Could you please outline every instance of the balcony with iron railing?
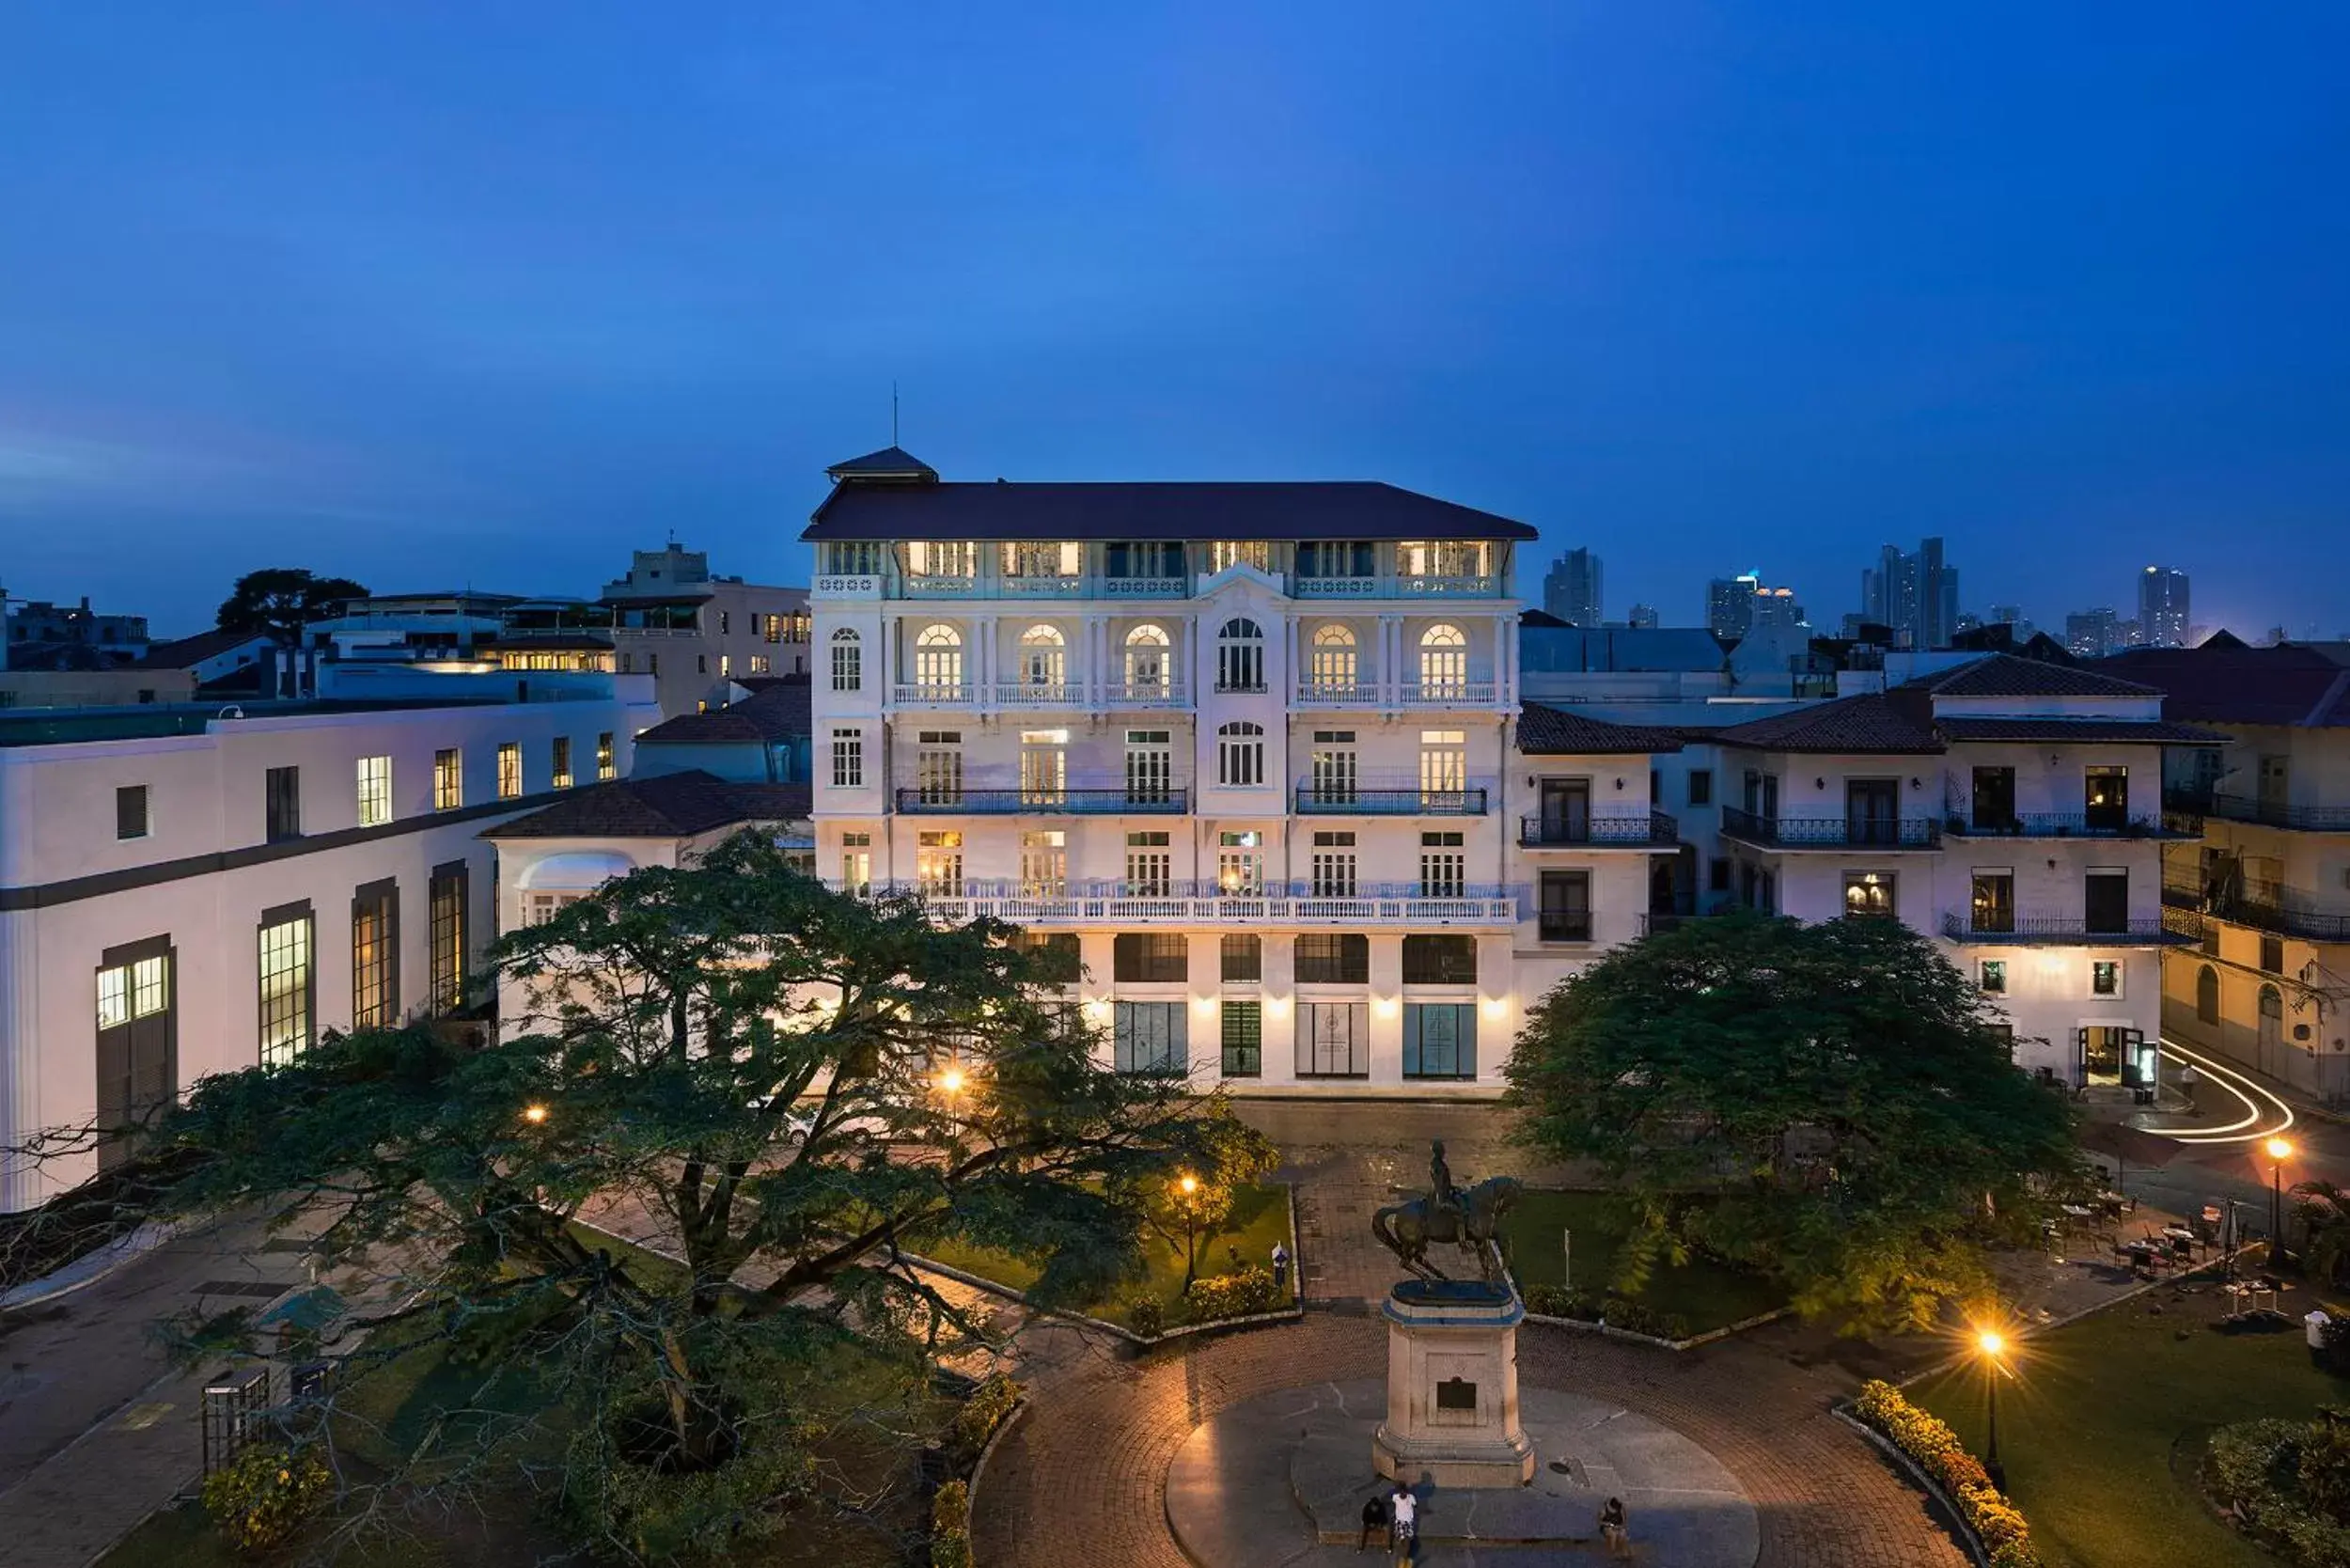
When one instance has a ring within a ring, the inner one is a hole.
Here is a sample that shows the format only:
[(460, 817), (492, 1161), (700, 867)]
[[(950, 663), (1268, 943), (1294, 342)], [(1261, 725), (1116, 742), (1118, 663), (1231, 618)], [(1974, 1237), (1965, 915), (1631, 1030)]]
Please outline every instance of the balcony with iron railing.
[(1482, 785), (1446, 789), (1408, 783), (1371, 783), (1307, 780), (1297, 784), (1295, 792), (1295, 812), (1302, 816), (1480, 816), (1486, 815), (1489, 789)]
[(2173, 787), (2164, 792), (2164, 808), (2177, 813), (2295, 831), (2322, 832), (2350, 832), (2350, 806), (2300, 806), (2255, 796)]
[(1958, 802), (1946, 820), (1945, 830), (1950, 837), (2044, 839), (2069, 839), (2178, 840), (2197, 837), (2167, 827), (2158, 816), (2134, 815), (2128, 810), (2088, 810), (2072, 813), (2042, 812), (1979, 812)]
[(1722, 808), (1722, 834), (1762, 848), (1786, 850), (1850, 850), (1930, 851), (1939, 849), (1942, 824), (1935, 819), (1878, 817), (1856, 814), (1765, 815), (1725, 805)]
[[(989, 569), (973, 574), (935, 573), (821, 573), (819, 591), (829, 597), (851, 597), (881, 591), (899, 598), (931, 600), (1049, 599), (1183, 599), (1192, 597), (1215, 572), (1186, 575), (1116, 576), (1099, 572), (1014, 575)], [(1301, 576), (1290, 572), (1267, 572), (1292, 598), (1321, 600), (1419, 600), (1438, 598), (1496, 598), (1504, 592), (1498, 575), (1443, 576), (1402, 574)]]
[(1074, 787), (1030, 785), (1015, 787), (969, 787), (931, 784), (896, 790), (896, 811), (910, 815), (1183, 815), (1189, 809), (1189, 791), (1184, 785), (1092, 785)]
[(901, 884), (894, 890), (918, 892), (935, 916), (957, 922), (985, 917), (1023, 925), (1099, 927), (1277, 925), (1363, 927), (1513, 926), (1519, 920), (1524, 888), (1503, 885), (1359, 884), (1352, 886), (1303, 883), (1228, 887), (1214, 882), (1073, 882), (1052, 886), (967, 880), (943, 885)]
[(2264, 879), (2240, 879), (2208, 886), (2191, 877), (2165, 876), (2162, 893), (2167, 907), (2276, 934), (2324, 943), (2350, 943), (2350, 910), (2326, 907), (2311, 893)]
[(1946, 911), (1942, 917), (1942, 934), (1950, 941), (1973, 945), (2145, 946), (2184, 945), (2196, 940), (2159, 917), (2093, 919), (2076, 917), (1995, 917), (1987, 919), (1960, 911)]
[(1531, 816), (1521, 817), (1519, 838), (1520, 846), (1537, 849), (1668, 849), (1678, 845), (1678, 821), (1668, 813), (1650, 810), (1634, 813), (1602, 814), (1576, 817)]

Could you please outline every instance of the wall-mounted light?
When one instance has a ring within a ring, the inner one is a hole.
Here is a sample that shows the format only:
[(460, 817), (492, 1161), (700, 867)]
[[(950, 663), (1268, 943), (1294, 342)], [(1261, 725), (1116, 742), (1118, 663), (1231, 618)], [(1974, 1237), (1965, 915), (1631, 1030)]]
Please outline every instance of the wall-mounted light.
[(1912, 776), (1909, 781), (1909, 787), (1914, 791), (1919, 791), (1922, 787), (1920, 777)]
[(1266, 999), (1264, 1005), (1267, 1015), (1275, 1017), (1282, 1017), (1288, 1014), (1291, 1005), (1290, 998), (1277, 996)]
[(1482, 1015), (1489, 1019), (1497, 1020), (1506, 1015), (1508, 1005), (1506, 997), (1487, 997), (1482, 1000), (1481, 1006)]
[(1374, 1014), (1383, 1019), (1392, 1018), (1398, 1015), (1399, 1006), (1397, 998), (1390, 996), (1375, 997), (1372, 1004)]
[(1621, 776), (1617, 776), (1614, 781), (1614, 789), (1620, 792), (1624, 789), (1624, 779)]
[(1202, 1013), (1212, 1013), (1215, 1011), (1217, 1003), (1215, 998), (1205, 996), (1194, 996), (1192, 1005), (1195, 1011)]
[(1824, 776), (1815, 776), (1815, 790), (1825, 790), (1825, 786)]

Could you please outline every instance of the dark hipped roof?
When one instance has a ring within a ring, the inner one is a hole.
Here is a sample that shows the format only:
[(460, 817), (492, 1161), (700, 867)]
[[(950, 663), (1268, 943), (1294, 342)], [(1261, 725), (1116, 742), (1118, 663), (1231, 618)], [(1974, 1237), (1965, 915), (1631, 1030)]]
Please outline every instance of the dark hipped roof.
[(2144, 697), (2159, 695), (2158, 689), (2076, 666), (2057, 665), (1999, 652), (1905, 682), (1900, 689), (1954, 698), (2062, 697)]
[(2213, 730), (2165, 720), (2137, 720), (2123, 718), (1980, 717), (1968, 715), (1942, 715), (1935, 720), (1935, 727), (1949, 741), (2061, 743), (2130, 743), (2195, 745), (2223, 745), (2228, 737)]
[(939, 478), (936, 471), (898, 446), (893, 446), (834, 464), (825, 471), (836, 479), (854, 477), (863, 478), (910, 478), (934, 482)]
[(186, 637), (153, 643), (136, 663), (136, 667), (182, 669), (257, 641), (266, 643), (273, 640), (267, 633), (251, 630), (232, 630), (216, 628)]
[(806, 819), (812, 811), (812, 790), (808, 784), (735, 783), (699, 770), (602, 783), (575, 792), (551, 806), (483, 832), (479, 837), (493, 839), (543, 838), (682, 838), (738, 823)]
[(1835, 753), (1939, 753), (1946, 747), (1932, 727), (1923, 698), (1906, 703), (1888, 694), (1871, 693), (1830, 701), (1713, 731), (1712, 738), (1722, 744), (1752, 749)]
[(835, 486), (801, 537), (806, 541), (1045, 540), (1083, 541), (1536, 539), (1536, 529), (1518, 522), (1376, 481), (1247, 481), (1067, 483), (873, 482), (853, 478)]
[(1668, 729), (1623, 725), (1530, 702), (1522, 705), (1517, 732), (1520, 751), (1529, 755), (1601, 754), (1671, 752), (1683, 748), (1680, 734)]
[(2303, 728), (2350, 728), (2350, 670), (2316, 649), (2292, 644), (2256, 649), (2231, 637), (2223, 644), (2217, 637), (2195, 649), (2138, 649), (2098, 661), (2098, 667), (2150, 683), (2166, 693), (2165, 712), (2173, 717), (2212, 723)]
[(750, 697), (723, 708), (678, 715), (639, 734), (636, 744), (706, 744), (730, 742), (776, 743), (812, 735), (812, 682), (806, 678), (763, 682)]

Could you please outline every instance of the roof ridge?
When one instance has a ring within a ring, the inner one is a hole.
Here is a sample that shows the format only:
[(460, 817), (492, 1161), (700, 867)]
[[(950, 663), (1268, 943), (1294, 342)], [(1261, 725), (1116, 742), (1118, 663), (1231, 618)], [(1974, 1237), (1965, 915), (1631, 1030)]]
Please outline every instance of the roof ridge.
[(2298, 722), (2298, 728), (2326, 728), (2326, 717), (2350, 691), (2350, 665), (2342, 667), (2318, 701)]

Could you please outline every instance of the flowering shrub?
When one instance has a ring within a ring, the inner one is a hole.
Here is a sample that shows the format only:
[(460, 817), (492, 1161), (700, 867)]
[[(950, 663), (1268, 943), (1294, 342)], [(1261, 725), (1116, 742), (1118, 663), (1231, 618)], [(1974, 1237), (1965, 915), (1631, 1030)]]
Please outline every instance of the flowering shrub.
[(1202, 1323), (1271, 1311), (1289, 1304), (1277, 1290), (1269, 1269), (1253, 1264), (1236, 1273), (1196, 1279), (1182, 1303), (1188, 1321)]
[(207, 1513), (238, 1550), (251, 1554), (263, 1554), (286, 1543), (307, 1518), (323, 1507), (335, 1489), (333, 1474), (314, 1453), (279, 1445), (256, 1443), (247, 1446), (231, 1463), (204, 1479), (200, 1497)]
[(959, 1479), (942, 1483), (934, 1497), (932, 1518), (932, 1543), (930, 1560), (932, 1568), (971, 1568), (973, 1560), (969, 1533), (969, 1494), (967, 1484)]
[(1013, 1380), (997, 1374), (985, 1379), (966, 1401), (955, 1418), (953, 1435), (957, 1444), (971, 1455), (982, 1449), (1020, 1400), (1022, 1389)]
[(1914, 1461), (1951, 1497), (1966, 1521), (1981, 1540), (1995, 1568), (2041, 1568), (2041, 1560), (2029, 1543), (2028, 1521), (1990, 1482), (1981, 1463), (1966, 1451), (1948, 1424), (1913, 1405), (1897, 1388), (1877, 1379), (1865, 1383), (1854, 1404), (1854, 1413)]

